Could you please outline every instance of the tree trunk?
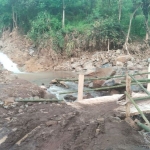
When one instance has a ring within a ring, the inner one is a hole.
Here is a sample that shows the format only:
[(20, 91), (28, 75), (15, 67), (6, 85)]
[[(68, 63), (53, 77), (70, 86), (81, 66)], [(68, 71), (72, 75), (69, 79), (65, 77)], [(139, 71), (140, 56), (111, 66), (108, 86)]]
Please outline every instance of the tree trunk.
[(108, 38), (108, 53), (110, 49), (110, 43)]
[(119, 18), (117, 19), (119, 19), (119, 23), (120, 23), (122, 12), (122, 0), (119, 0), (118, 5)]
[(12, 14), (13, 24), (13, 28), (17, 28), (17, 16), (15, 12), (14, 11), (14, 7), (12, 5)]
[(132, 21), (135, 14), (138, 9), (141, 5), (141, 3), (134, 11), (131, 15), (130, 18), (129, 26), (128, 31), (126, 38), (125, 44), (124, 45), (126, 50), (128, 54), (130, 54), (128, 50), (128, 46), (127, 46), (129, 39), (129, 37), (131, 29)]
[(64, 0), (62, 0), (63, 2), (63, 11), (62, 24), (62, 28), (66, 27), (65, 26), (65, 7), (66, 9)]

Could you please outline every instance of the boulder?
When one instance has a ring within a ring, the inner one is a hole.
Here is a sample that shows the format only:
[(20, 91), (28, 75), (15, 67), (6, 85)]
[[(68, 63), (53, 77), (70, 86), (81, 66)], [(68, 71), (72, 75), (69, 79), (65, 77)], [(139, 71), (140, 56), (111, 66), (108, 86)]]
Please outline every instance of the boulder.
[(129, 55), (124, 55), (122, 56), (118, 56), (116, 59), (116, 63), (118, 61), (119, 62), (126, 63), (128, 61), (132, 59), (133, 58)]
[(103, 80), (94, 80), (93, 82), (89, 84), (89, 87), (92, 88), (99, 88), (103, 85), (105, 81)]
[(102, 78), (103, 77), (113, 76), (116, 72), (114, 68), (110, 67), (111, 68), (100, 68), (98, 69), (94, 72), (89, 73), (84, 76), (90, 76)]

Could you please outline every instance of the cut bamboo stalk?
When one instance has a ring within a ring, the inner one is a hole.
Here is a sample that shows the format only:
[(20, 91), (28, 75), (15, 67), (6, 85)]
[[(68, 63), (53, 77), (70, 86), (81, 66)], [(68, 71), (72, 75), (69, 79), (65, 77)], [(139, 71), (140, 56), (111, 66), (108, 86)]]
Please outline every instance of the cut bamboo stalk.
[(136, 119), (135, 121), (139, 127), (140, 127), (145, 130), (145, 131), (150, 132), (150, 128), (144, 124), (140, 122), (140, 121)]
[[(149, 91), (150, 93), (150, 83), (148, 83), (147, 87), (147, 91)], [(150, 57), (148, 60), (149, 63), (148, 72), (150, 72)], [(148, 74), (148, 79), (150, 79), (150, 74)]]
[(135, 102), (126, 91), (125, 93), (129, 100), (130, 100), (137, 110), (141, 115), (144, 120), (148, 125), (149, 127), (150, 125), (150, 124), (148, 120), (144, 114), (140, 109), (136, 103)]
[(134, 101), (145, 100), (149, 100), (150, 98), (150, 96), (146, 96), (148, 97), (145, 97), (133, 98)]
[(129, 74), (130, 77), (139, 85), (148, 96), (150, 96), (150, 92), (147, 91), (147, 89), (145, 89), (141, 83), (136, 80), (133, 76)]
[[(120, 88), (126, 87), (126, 84), (123, 84), (114, 86), (107, 87), (103, 87), (99, 88), (91, 89), (84, 90), (84, 92), (95, 91), (103, 91), (111, 89)], [(63, 92), (58, 93), (60, 94), (67, 94), (71, 93), (75, 93), (79, 92), (75, 90), (76, 91)], [(137, 83), (131, 83), (131, 85), (135, 85)], [(141, 82), (143, 84), (148, 82)]]
[[(118, 76), (111, 76), (99, 78), (87, 78), (83, 79), (86, 81), (93, 80), (100, 80), (107, 79), (105, 80), (109, 79), (114, 78), (127, 77), (125, 75), (122, 75)], [(55, 79), (58, 81), (78, 81), (78, 79)], [(131, 75), (133, 76), (146, 74), (150, 74), (150, 72), (146, 72), (144, 73), (138, 73)]]
[[(131, 77), (128, 76), (128, 73), (126, 76), (126, 91), (130, 96), (131, 94)], [(130, 104), (131, 106), (130, 101), (127, 96), (126, 94), (126, 103), (127, 101), (126, 106), (126, 116), (127, 118), (130, 117)]]
[(84, 75), (82, 74), (80, 74), (79, 77), (78, 90), (78, 101), (84, 100), (83, 99), (83, 95), (84, 81)]
[(64, 100), (59, 100), (55, 99), (57, 100), (45, 99), (33, 99), (35, 100), (27, 99), (26, 100), (24, 99), (20, 100), (14, 100), (17, 102), (62, 102)]

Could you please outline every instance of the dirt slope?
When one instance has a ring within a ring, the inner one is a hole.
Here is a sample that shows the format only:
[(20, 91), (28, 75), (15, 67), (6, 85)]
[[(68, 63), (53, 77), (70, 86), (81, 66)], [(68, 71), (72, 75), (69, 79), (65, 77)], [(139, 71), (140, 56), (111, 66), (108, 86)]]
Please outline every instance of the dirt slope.
[(23, 104), (18, 104), (17, 108), (6, 110), (0, 107), (0, 128), (1, 138), (5, 136), (7, 137), (4, 143), (0, 144), (0, 149), (5, 150), (147, 150), (143, 139), (138, 132), (132, 129), (126, 122), (114, 117), (113, 109), (117, 107), (115, 103), (100, 104), (102, 105), (84, 106), (78, 110), (69, 106), (65, 104), (47, 104), (31, 103), (25, 104), (21, 103)]

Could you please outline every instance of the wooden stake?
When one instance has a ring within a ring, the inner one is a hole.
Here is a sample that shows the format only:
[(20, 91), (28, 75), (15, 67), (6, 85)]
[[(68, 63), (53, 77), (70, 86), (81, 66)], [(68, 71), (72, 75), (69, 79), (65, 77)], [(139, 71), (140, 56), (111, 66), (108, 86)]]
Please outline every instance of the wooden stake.
[(83, 99), (83, 94), (84, 80), (84, 75), (80, 74), (79, 76), (78, 89), (78, 101), (84, 100)]
[[(126, 78), (126, 91), (130, 96), (131, 94), (131, 79), (128, 75), (127, 73)], [(130, 117), (130, 104), (131, 106), (129, 98), (126, 96), (126, 103), (127, 101), (126, 106), (126, 117)]]
[[(147, 87), (147, 91), (150, 92), (150, 83), (148, 83)], [(148, 60), (149, 64), (148, 71), (150, 71), (150, 57)], [(148, 79), (150, 79), (150, 74), (148, 74)]]

